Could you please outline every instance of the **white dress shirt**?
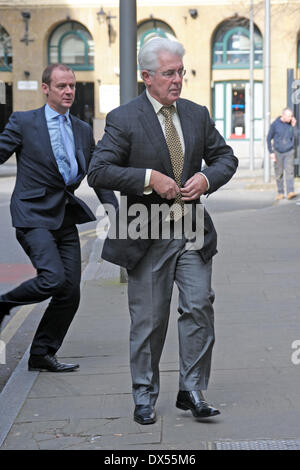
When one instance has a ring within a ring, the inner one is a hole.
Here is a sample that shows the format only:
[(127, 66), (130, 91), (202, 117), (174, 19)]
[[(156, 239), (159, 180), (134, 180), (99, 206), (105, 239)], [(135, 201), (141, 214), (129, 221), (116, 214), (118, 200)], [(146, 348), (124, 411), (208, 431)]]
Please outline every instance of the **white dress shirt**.
[[(163, 105), (150, 95), (150, 94), (147, 88), (146, 93), (147, 97), (152, 105), (160, 123), (164, 135), (165, 137), (165, 132), (164, 117), (160, 111)], [(172, 119), (180, 140), (183, 152), (183, 156), (185, 152), (185, 146), (183, 134), (179, 116), (177, 111), (176, 102), (173, 103), (175, 108), (176, 112), (172, 114)], [(147, 169), (145, 177), (145, 185), (144, 194), (151, 194), (153, 189), (149, 186), (152, 169)], [(204, 176), (207, 182), (209, 189), (209, 182), (207, 178), (203, 173), (199, 172)]]

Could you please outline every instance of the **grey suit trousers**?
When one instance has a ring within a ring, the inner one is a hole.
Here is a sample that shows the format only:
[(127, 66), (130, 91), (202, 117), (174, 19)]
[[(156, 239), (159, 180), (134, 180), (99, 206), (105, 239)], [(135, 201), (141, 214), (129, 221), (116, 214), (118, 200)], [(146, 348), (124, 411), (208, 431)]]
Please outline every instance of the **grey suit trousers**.
[(133, 396), (135, 404), (154, 405), (157, 399), (159, 391), (159, 363), (165, 340), (168, 325), (174, 280), (179, 290), (178, 309), (179, 314), (178, 323), (179, 347), (179, 390), (207, 390), (211, 366), (211, 357), (214, 340), (214, 313), (213, 309), (214, 293), (211, 287), (212, 260), (205, 264), (197, 250), (186, 251), (184, 239), (154, 240), (147, 253), (134, 269), (128, 271), (128, 295), (131, 320), (130, 341), (130, 353)]

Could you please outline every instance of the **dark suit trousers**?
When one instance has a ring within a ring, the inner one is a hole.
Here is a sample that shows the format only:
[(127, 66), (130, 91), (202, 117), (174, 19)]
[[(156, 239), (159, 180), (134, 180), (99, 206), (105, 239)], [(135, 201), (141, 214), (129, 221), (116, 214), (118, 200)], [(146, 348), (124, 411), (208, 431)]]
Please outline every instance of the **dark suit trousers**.
[(75, 225), (62, 226), (59, 230), (50, 230), (42, 228), (23, 229), (17, 228), (16, 233), (19, 242), (29, 257), (37, 272), (37, 276), (24, 282), (14, 289), (2, 296), (3, 300), (15, 306), (40, 302), (52, 298), (43, 316), (33, 340), (30, 353), (38, 355), (55, 354), (61, 345), (79, 305), (80, 297), (81, 258), (78, 232)]

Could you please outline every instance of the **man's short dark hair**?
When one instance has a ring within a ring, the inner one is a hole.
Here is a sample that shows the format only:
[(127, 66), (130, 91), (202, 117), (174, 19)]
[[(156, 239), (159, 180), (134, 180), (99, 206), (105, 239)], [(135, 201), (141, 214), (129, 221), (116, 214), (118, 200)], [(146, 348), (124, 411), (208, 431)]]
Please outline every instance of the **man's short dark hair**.
[(55, 69), (59, 69), (65, 71), (71, 71), (73, 74), (74, 75), (72, 68), (64, 64), (60, 63), (55, 63), (47, 66), (42, 75), (42, 83), (44, 83), (50, 86), (52, 73)]

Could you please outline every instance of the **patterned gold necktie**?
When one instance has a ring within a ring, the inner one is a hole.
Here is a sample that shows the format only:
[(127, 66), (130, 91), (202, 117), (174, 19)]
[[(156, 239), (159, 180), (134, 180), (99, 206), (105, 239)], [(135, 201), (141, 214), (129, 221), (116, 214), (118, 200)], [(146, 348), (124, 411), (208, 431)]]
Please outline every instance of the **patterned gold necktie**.
[[(181, 187), (181, 176), (184, 162), (184, 158), (183, 151), (179, 136), (172, 119), (172, 115), (175, 111), (175, 107), (173, 105), (168, 107), (167, 106), (163, 106), (160, 111), (165, 119), (165, 134), (167, 146), (168, 147), (175, 180), (178, 186)], [(174, 203), (171, 207), (170, 218), (177, 220), (184, 215), (184, 203), (181, 198), (181, 194), (178, 194), (175, 199)]]

